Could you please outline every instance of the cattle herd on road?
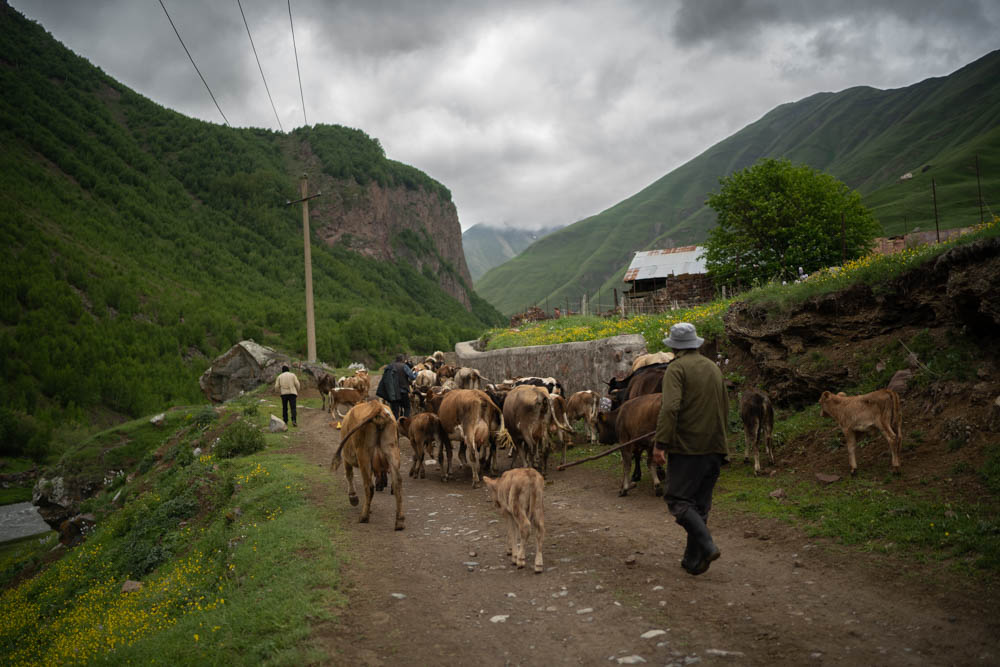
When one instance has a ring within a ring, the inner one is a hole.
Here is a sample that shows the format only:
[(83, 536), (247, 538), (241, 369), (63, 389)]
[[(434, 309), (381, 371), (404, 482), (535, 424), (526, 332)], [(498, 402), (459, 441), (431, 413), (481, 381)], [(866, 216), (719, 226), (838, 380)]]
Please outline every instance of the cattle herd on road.
[[(621, 442), (622, 474), (619, 495), (624, 496), (641, 481), (643, 455), (655, 495), (662, 495), (665, 472), (653, 464), (653, 437), (660, 409), (663, 376), (674, 356), (670, 353), (645, 354), (636, 359), (628, 376), (608, 379), (606, 393), (588, 389), (567, 396), (563, 384), (554, 377), (516, 377), (493, 383), (475, 368), (447, 366), (441, 351), (411, 366), (417, 375), (410, 387), (414, 415), (395, 419), (389, 407), (371, 396), (371, 382), (366, 369), (335, 382), (330, 375), (318, 380), (324, 408), (330, 411), (342, 440), (331, 464), (332, 471), (344, 463), (352, 506), (358, 503), (352, 472), (359, 470), (365, 495), (360, 521), (367, 522), (373, 493), (390, 483), (394, 491), (401, 488), (399, 437), (406, 437), (414, 451), (409, 477), (426, 478), (425, 464), (436, 457), (442, 482), (454, 479), (453, 454), (456, 448), (461, 470), (468, 469), (475, 489), (485, 480), (494, 501), (507, 518), (509, 555), (519, 567), (524, 565), (524, 545), (530, 525), (544, 535), (541, 507), (539, 477), (511, 471), (530, 470), (547, 476), (549, 456), (558, 441), (562, 446), (562, 460), (565, 465), (567, 447), (574, 437), (573, 423), (583, 420), (586, 440), (611, 446)], [(889, 443), (893, 471), (899, 473), (902, 432), (899, 395), (887, 389), (859, 396), (823, 392), (819, 400), (822, 415), (832, 417), (845, 436), (852, 476), (857, 470), (855, 447), (857, 435), (876, 427)], [(769, 394), (753, 388), (742, 391), (738, 407), (745, 437), (744, 462), (753, 459), (754, 475), (761, 473), (760, 447), (774, 465), (773, 442), (774, 411)], [(403, 529), (402, 493), (396, 492), (396, 530)], [(536, 572), (541, 570), (541, 538), (537, 536)], [(497, 474), (499, 467), (513, 468), (497, 480), (485, 476)], [(516, 503), (504, 494), (525, 495)]]

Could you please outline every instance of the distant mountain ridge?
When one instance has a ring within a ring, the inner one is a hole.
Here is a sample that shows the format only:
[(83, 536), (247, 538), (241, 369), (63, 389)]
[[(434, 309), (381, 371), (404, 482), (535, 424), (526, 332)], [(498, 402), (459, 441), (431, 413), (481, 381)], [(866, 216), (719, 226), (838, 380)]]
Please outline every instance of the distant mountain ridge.
[[(507, 315), (529, 304), (562, 300), (622, 287), (621, 277), (635, 251), (700, 243), (715, 222), (715, 213), (703, 205), (708, 193), (718, 190), (720, 179), (765, 157), (783, 157), (828, 172), (860, 191), (888, 233), (935, 228), (931, 178), (935, 178), (939, 225), (944, 229), (979, 222), (975, 161), (978, 154), (984, 199), (998, 203), (1000, 178), (1000, 51), (995, 51), (947, 76), (929, 79), (905, 88), (886, 90), (858, 86), (836, 93), (819, 93), (793, 103), (782, 104), (754, 122), (610, 209), (579, 221), (543, 238), (513, 259), (487, 272), (476, 283), (477, 292)], [(911, 171), (913, 178), (902, 182), (899, 176)]]
[(512, 259), (537, 240), (563, 227), (555, 226), (534, 230), (480, 223), (464, 231), (462, 235), (462, 242), (465, 258), (473, 281), (477, 280), (490, 269)]

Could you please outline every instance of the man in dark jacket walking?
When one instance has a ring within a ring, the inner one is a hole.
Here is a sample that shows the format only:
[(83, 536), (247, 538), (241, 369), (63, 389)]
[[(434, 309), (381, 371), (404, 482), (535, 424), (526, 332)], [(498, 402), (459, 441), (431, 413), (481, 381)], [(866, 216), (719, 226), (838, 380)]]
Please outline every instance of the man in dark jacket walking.
[(376, 395), (387, 401), (397, 419), (402, 416), (409, 416), (410, 411), (409, 390), (410, 384), (416, 378), (416, 374), (409, 365), (405, 363), (405, 355), (399, 354), (394, 362), (386, 366), (385, 370), (376, 391)]
[(665, 498), (670, 512), (688, 534), (687, 545), (681, 564), (688, 573), (695, 575), (703, 574), (721, 554), (706, 526), (715, 484), (728, 455), (726, 437), (728, 414), (728, 399), (721, 371), (717, 365), (699, 353), (698, 349), (704, 342), (691, 323), (677, 323), (663, 343), (674, 350), (676, 357), (667, 368), (663, 378), (661, 407), (655, 436), (654, 461), (659, 465), (667, 462), (667, 486)]

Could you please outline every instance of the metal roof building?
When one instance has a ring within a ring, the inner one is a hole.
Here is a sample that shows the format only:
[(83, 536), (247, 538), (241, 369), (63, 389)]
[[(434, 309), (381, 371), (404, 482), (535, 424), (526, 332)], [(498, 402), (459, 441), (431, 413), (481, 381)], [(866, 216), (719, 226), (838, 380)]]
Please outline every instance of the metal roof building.
[(697, 258), (703, 253), (704, 248), (700, 246), (685, 246), (668, 249), (636, 252), (634, 257), (623, 278), (624, 282), (635, 282), (658, 279), (665, 279), (670, 276), (686, 274), (703, 274), (707, 272), (704, 260)]

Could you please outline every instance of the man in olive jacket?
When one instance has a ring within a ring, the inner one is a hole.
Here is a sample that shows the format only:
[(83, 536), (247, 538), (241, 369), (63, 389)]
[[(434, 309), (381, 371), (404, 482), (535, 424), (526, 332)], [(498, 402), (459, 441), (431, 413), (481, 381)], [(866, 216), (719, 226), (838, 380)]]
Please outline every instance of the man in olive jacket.
[(728, 412), (728, 399), (721, 370), (716, 364), (699, 353), (698, 349), (704, 342), (691, 323), (677, 323), (663, 343), (674, 350), (676, 357), (667, 368), (663, 378), (661, 407), (655, 435), (654, 460), (659, 466), (667, 462), (667, 486), (665, 496), (669, 511), (688, 534), (687, 545), (681, 565), (691, 575), (701, 575), (721, 555), (706, 525), (715, 483), (728, 454), (726, 439)]

